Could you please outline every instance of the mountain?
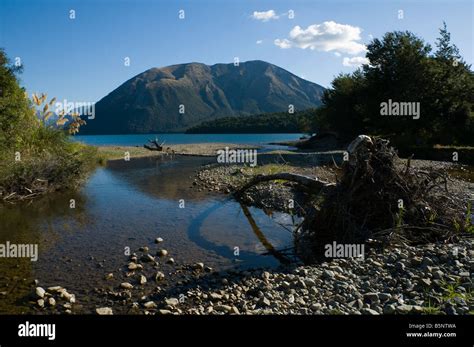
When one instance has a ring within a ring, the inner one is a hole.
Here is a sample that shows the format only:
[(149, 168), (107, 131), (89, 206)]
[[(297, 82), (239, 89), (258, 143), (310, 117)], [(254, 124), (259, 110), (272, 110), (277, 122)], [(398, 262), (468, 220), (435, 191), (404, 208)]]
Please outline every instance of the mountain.
[[(311, 108), (319, 105), (324, 88), (317, 84), (304, 80), (277, 66), (263, 61), (250, 61), (241, 63), (237, 67), (233, 64), (217, 64), (210, 66), (199, 63), (180, 64), (161, 68), (152, 68), (130, 79), (95, 104), (95, 119), (87, 120), (87, 125), (81, 128), (81, 134), (117, 134), (140, 133), (173, 132), (182, 131), (201, 122), (228, 116), (249, 115), (271, 112), (286, 112), (291, 103), (296, 111)], [(180, 114), (180, 105), (184, 105), (184, 114)]]

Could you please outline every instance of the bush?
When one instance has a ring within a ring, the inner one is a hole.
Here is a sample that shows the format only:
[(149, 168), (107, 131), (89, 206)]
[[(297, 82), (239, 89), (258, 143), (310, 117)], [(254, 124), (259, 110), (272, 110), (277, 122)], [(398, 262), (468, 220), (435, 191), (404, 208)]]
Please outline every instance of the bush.
[(33, 95), (33, 100), (29, 100), (24, 90), (19, 84), (15, 74), (20, 70), (10, 65), (4, 51), (0, 49), (0, 199), (9, 200), (31, 197), (47, 192), (76, 186), (97, 162), (97, 149), (70, 140), (68, 134), (77, 132), (83, 121), (75, 115), (67, 116), (63, 114), (57, 115), (57, 121), (52, 123), (46, 121), (54, 114), (49, 109), (54, 103), (54, 98), (47, 104), (46, 95)]

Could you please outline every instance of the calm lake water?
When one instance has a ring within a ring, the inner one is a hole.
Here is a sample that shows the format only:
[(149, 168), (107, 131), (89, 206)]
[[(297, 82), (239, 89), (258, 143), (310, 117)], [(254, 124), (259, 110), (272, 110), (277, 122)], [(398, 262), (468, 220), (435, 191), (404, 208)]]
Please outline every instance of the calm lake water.
[[(161, 236), (165, 241), (162, 245), (179, 264), (203, 262), (217, 270), (236, 268), (259, 267), (274, 267), (279, 265), (279, 261), (271, 255), (266, 255), (269, 244), (279, 250), (292, 245), (292, 233), (286, 229), (294, 225), (290, 215), (275, 213), (270, 216), (255, 208), (249, 209), (252, 218), (258, 226), (257, 231), (238, 203), (223, 196), (196, 189), (192, 185), (195, 173), (201, 165), (211, 162), (211, 158), (189, 157), (178, 157), (173, 160), (164, 158), (146, 158), (109, 162), (106, 167), (98, 168), (79, 191), (53, 194), (30, 203), (0, 206), (0, 243), (37, 243), (39, 247), (39, 260), (33, 263), (28, 259), (0, 259), (0, 313), (17, 313), (30, 311), (26, 298), (31, 294), (31, 282), (38, 278), (42, 287), (60, 285), (75, 293), (79, 302), (86, 306), (94, 307), (94, 288), (106, 286), (104, 275), (110, 272), (118, 273), (128, 261), (124, 253), (126, 246), (133, 251), (142, 246), (148, 246), (153, 250), (158, 249), (153, 240)], [(103, 138), (91, 137), (103, 144), (133, 144), (144, 141), (137, 136), (120, 136)], [(76, 208), (70, 208), (70, 199), (76, 200)], [(221, 141), (236, 142), (224, 136)], [(180, 208), (180, 199), (184, 200), (184, 208)], [(239, 250), (239, 256), (235, 255), (236, 246)]]
[(241, 144), (264, 145), (271, 143), (294, 140), (298, 139), (304, 134), (186, 134), (179, 133), (175, 134), (119, 135), (87, 135), (81, 136), (79, 135), (72, 137), (76, 140), (92, 145), (107, 145), (130, 146), (141, 146), (157, 136), (162, 141), (169, 145), (176, 144), (203, 143), (226, 143)]

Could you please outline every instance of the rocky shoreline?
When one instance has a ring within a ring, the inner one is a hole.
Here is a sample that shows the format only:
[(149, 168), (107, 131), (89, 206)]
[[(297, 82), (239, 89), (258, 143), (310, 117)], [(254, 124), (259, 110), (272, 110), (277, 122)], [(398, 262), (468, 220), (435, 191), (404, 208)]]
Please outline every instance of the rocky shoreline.
[[(258, 269), (245, 271), (216, 272), (202, 263), (179, 265), (162, 247), (154, 254), (147, 246), (132, 255), (120, 274), (105, 274), (111, 282), (111, 288), (97, 289), (96, 294), (103, 297), (104, 305), (96, 308), (95, 313), (102, 314), (252, 314), (365, 314), (369, 315), (390, 314), (446, 314), (453, 315), (474, 313), (474, 301), (472, 281), (474, 242), (473, 238), (466, 238), (455, 244), (431, 244), (415, 247), (402, 244), (382, 251), (370, 250), (364, 259), (350, 258), (340, 258), (309, 266), (282, 266), (275, 270)], [(80, 300), (63, 288), (57, 286), (46, 289), (35, 287), (36, 307), (42, 313), (82, 313)]]
[(283, 314), (406, 314), (410, 313), (427, 314), (474, 314), (471, 273), (474, 266), (472, 259), (474, 252), (472, 240), (467, 240), (455, 245), (429, 245), (421, 247), (409, 247), (405, 245), (379, 253), (373, 252), (366, 260), (348, 259), (337, 259), (314, 266), (301, 266), (279, 271), (257, 271), (237, 274), (228, 280), (222, 279), (222, 287), (218, 290), (209, 289), (205, 290), (195, 289), (188, 292), (182, 310), (187, 313)]

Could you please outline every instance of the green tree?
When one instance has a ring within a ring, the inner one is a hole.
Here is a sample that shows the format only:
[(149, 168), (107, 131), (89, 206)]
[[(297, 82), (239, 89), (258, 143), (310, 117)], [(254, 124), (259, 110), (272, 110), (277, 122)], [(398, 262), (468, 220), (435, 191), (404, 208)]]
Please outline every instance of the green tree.
[(0, 148), (21, 146), (32, 130), (35, 122), (35, 117), (24, 89), (20, 87), (16, 74), (21, 72), (21, 67), (17, 67), (11, 64), (3, 49), (0, 49)]
[[(437, 51), (432, 55), (430, 45), (412, 33), (398, 31), (386, 33), (381, 39), (375, 39), (368, 45), (366, 56), (370, 62), (351, 74), (340, 75), (335, 78), (330, 89), (325, 92), (321, 109), (316, 113), (320, 129), (337, 131), (343, 139), (350, 140), (356, 135), (364, 133), (389, 137), (396, 145), (403, 146), (440, 144), (472, 144), (474, 137), (473, 125), (474, 85), (473, 73), (470, 68), (462, 59), (456, 46), (451, 43), (445, 23), (440, 30), (440, 37), (437, 41)], [(390, 100), (397, 102), (416, 102), (420, 104), (420, 119), (404, 116), (381, 116), (381, 103)]]
[[(400, 144), (427, 142), (425, 128), (431, 122), (432, 112), (427, 109), (431, 107), (431, 92), (429, 54), (431, 50), (430, 46), (410, 32), (395, 31), (386, 33), (381, 40), (375, 38), (368, 46), (367, 57), (371, 63), (363, 66), (367, 89), (366, 93), (370, 96), (365, 101), (369, 119), (368, 130), (373, 133), (396, 137)], [(390, 100), (397, 102), (419, 102), (422, 115), (419, 119), (415, 120), (411, 117), (399, 117), (381, 116), (380, 111), (381, 102), (386, 102)]]
[(443, 22), (443, 27), (439, 29), (440, 36), (437, 40), (436, 45), (438, 49), (435, 53), (435, 57), (439, 60), (443, 60), (449, 63), (453, 63), (454, 60), (460, 60), (461, 58), (459, 51), (456, 45), (451, 43), (451, 36), (447, 29), (446, 22)]
[(359, 134), (362, 129), (367, 129), (367, 121), (365, 105), (366, 93), (366, 81), (361, 69), (352, 74), (341, 74), (332, 81), (331, 88), (326, 90), (322, 99), (323, 107), (317, 110), (316, 122), (318, 126), (316, 131), (318, 133), (335, 130), (344, 139), (350, 139)]
[(474, 103), (474, 75), (467, 63), (462, 58), (456, 45), (451, 42), (451, 36), (447, 29), (446, 22), (440, 30), (440, 35), (436, 43), (437, 49), (431, 66), (433, 82), (436, 97), (433, 103), (435, 108), (434, 112), (439, 116), (434, 126), (436, 136), (434, 142), (444, 143), (465, 144), (474, 144), (474, 116), (472, 111)]

